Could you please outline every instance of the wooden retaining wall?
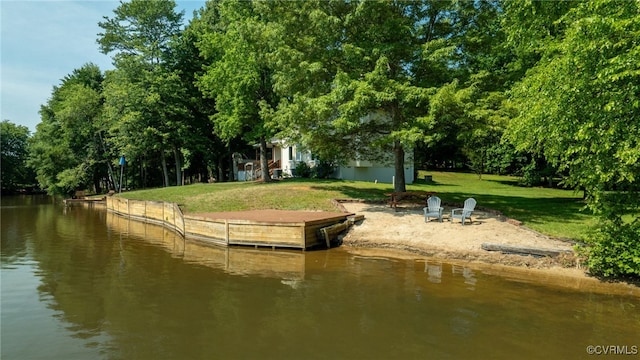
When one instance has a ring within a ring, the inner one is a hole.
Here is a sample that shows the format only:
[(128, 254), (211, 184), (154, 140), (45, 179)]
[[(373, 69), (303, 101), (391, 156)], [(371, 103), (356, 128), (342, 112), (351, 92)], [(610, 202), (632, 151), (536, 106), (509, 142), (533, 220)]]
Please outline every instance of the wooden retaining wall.
[(306, 249), (315, 246), (329, 244), (324, 238), (321, 229), (343, 221), (349, 214), (310, 221), (288, 222), (273, 222), (239, 219), (218, 219), (193, 215), (184, 215), (176, 203), (133, 200), (116, 197), (107, 197), (107, 210), (134, 220), (163, 226), (176, 232), (186, 238), (190, 238), (211, 244), (220, 245), (242, 245)]
[(163, 226), (174, 231), (185, 237), (185, 227), (184, 216), (178, 205), (174, 203), (134, 200), (117, 197), (107, 197), (106, 202), (106, 206), (107, 210), (139, 221), (152, 223)]
[(288, 250), (281, 251), (277, 250), (256, 249), (247, 247), (229, 247), (212, 245), (209, 241), (203, 242), (197, 240), (189, 241), (177, 233), (163, 226), (149, 222), (142, 222), (119, 215), (114, 212), (108, 212), (106, 218), (108, 228), (119, 233), (140, 239), (163, 248), (176, 258), (181, 258), (186, 262), (195, 263), (205, 266), (222, 270), (228, 273), (238, 275), (253, 275), (291, 280), (299, 280), (304, 279), (305, 269), (305, 254), (301, 252)]
[(304, 249), (326, 244), (319, 229), (335, 224), (337, 220), (333, 219), (288, 223), (270, 222), (263, 222), (252, 220), (230, 219), (215, 219), (190, 215), (184, 215), (185, 237), (216, 243), (220, 245), (272, 246)]

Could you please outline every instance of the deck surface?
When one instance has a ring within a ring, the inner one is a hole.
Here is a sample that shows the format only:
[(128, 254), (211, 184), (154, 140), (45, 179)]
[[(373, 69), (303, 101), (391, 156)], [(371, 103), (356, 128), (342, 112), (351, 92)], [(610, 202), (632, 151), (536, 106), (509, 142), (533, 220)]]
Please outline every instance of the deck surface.
[(251, 210), (247, 211), (218, 212), (200, 213), (195, 213), (194, 216), (202, 217), (219, 220), (246, 220), (260, 222), (287, 223), (303, 223), (323, 220), (344, 218), (352, 214), (348, 213), (317, 211), (305, 211), (283, 210)]

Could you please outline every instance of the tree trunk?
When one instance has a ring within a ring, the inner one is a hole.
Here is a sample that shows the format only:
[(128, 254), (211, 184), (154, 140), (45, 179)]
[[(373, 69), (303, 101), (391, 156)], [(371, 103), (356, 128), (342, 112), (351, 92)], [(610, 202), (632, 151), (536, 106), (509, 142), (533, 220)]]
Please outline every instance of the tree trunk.
[(268, 160), (266, 156), (267, 154), (267, 145), (265, 137), (261, 137), (260, 140), (260, 159), (262, 178), (264, 182), (270, 182), (271, 180), (269, 173)]
[(399, 140), (395, 140), (393, 150), (394, 154), (394, 158), (395, 170), (394, 192), (406, 192), (406, 184), (404, 168), (404, 163), (405, 153), (402, 145)]
[(93, 181), (94, 186), (94, 190), (95, 194), (99, 194), (102, 193), (101, 184), (101, 178), (98, 174), (94, 172)]
[(140, 174), (139, 172), (140, 178), (140, 185), (142, 188), (146, 188), (147, 187), (146, 168), (146, 157), (145, 159), (144, 157), (140, 159)]
[(161, 161), (163, 173), (163, 177), (164, 187), (168, 187), (169, 185), (169, 177), (168, 172), (166, 159), (164, 151), (161, 151)]
[(115, 190), (116, 186), (114, 185), (116, 184), (115, 182), (114, 173), (110, 161), (106, 161), (109, 178), (108, 177), (109, 183), (109, 189), (111, 189)]
[[(225, 178), (225, 157), (221, 156), (218, 159), (218, 177), (220, 182), (226, 181)], [(227, 177), (229, 181), (233, 181), (237, 180), (233, 171), (233, 170), (232, 166), (229, 170), (228, 176)]]
[(179, 186), (183, 185), (182, 177), (182, 173), (181, 166), (182, 168), (181, 154), (180, 150), (175, 146), (174, 145), (173, 151), (175, 160), (176, 176), (176, 185)]
[[(110, 161), (108, 160), (106, 161), (108, 174), (109, 176), (110, 184), (109, 188), (116, 189), (115, 183), (115, 179), (113, 169)], [(107, 154), (107, 151), (105, 142), (102, 135), (102, 131), (98, 131), (99, 142), (100, 142), (102, 148), (103, 154)]]
[[(394, 182), (394, 192), (406, 192), (406, 182), (404, 169), (405, 153), (402, 143), (397, 139), (393, 141), (394, 164), (395, 171)], [(399, 128), (403, 122), (402, 114), (397, 100), (393, 101), (389, 109), (389, 115), (392, 121), (394, 128)]]

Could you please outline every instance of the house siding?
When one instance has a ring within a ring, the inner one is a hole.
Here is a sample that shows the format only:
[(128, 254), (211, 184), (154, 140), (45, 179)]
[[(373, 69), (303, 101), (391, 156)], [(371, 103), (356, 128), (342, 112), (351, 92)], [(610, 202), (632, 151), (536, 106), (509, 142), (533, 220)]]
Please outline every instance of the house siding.
[[(385, 183), (393, 183), (395, 176), (395, 169), (391, 167), (376, 166), (373, 164), (369, 167), (343, 166), (338, 168), (335, 178), (346, 180), (365, 181)], [(414, 169), (412, 165), (404, 167), (405, 181), (408, 185), (414, 183)]]
[[(352, 160), (345, 165), (337, 168), (333, 177), (338, 179), (360, 181), (365, 181), (385, 183), (394, 183), (395, 171), (393, 165), (383, 164), (365, 160)], [(288, 145), (282, 140), (271, 141), (273, 156), (273, 160), (280, 160), (280, 165), (283, 176), (293, 176), (297, 163), (304, 162), (313, 167), (317, 164), (309, 151), (303, 150), (298, 145)], [(413, 155), (413, 151), (406, 151), (405, 158), (405, 164), (404, 171), (406, 184), (412, 184), (415, 180), (414, 176)], [(235, 178), (239, 180), (250, 180), (242, 169), (239, 168)]]

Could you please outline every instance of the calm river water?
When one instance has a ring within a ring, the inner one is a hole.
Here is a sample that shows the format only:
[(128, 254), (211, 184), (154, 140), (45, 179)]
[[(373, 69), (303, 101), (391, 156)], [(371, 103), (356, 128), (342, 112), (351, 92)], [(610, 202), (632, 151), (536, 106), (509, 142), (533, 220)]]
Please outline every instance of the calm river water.
[(640, 298), (630, 296), (580, 292), (493, 275), (459, 265), (425, 261), (359, 256), (340, 248), (308, 252), (210, 248), (186, 241), (158, 227), (132, 222), (107, 213), (103, 208), (64, 207), (48, 197), (2, 197), (1, 230), (1, 359), (355, 359), (514, 359), (565, 359), (588, 358), (588, 351), (628, 353), (621, 358), (637, 358), (640, 344)]

